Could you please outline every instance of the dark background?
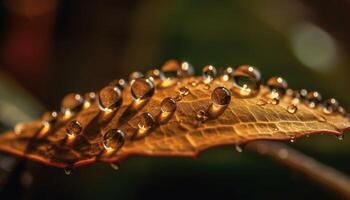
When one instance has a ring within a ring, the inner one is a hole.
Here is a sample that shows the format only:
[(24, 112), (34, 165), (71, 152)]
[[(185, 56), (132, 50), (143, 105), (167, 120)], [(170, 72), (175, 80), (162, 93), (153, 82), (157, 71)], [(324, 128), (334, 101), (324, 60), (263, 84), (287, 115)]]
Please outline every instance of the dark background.
[[(220, 67), (248, 64), (257, 66), (261, 71), (265, 80), (272, 76), (278, 75), (286, 78), (291, 88), (303, 88), (320, 91), (324, 98), (336, 97), (346, 109), (350, 110), (349, 78), (350, 30), (350, 0), (322, 1), (312, 0), (220, 1), (198, 0), (154, 1), (88, 0), (84, 1), (62, 0), (0, 0), (0, 132), (11, 129), (18, 121), (29, 120), (39, 116), (46, 109), (58, 109), (62, 97), (69, 92), (96, 91), (113, 79), (124, 77), (136, 70), (143, 72), (154, 67), (158, 67), (166, 60), (172, 58), (188, 60), (195, 67), (198, 75), (204, 65), (209, 64)], [(269, 159), (250, 152), (236, 153), (233, 148), (226, 147), (208, 151), (195, 160), (179, 158), (132, 158), (123, 163), (119, 171), (112, 170), (109, 166), (98, 164), (76, 170), (68, 177), (60, 170), (21, 160), (19, 165), (10, 157), (3, 155), (0, 161), (0, 198), (5, 197), (13, 199), (54, 199), (73, 198), (95, 199), (99, 198), (118, 199), (172, 199), (193, 198), (210, 199), (214, 198), (245, 199), (336, 199), (337, 195)], [(317, 136), (297, 141), (292, 146), (345, 173), (350, 175), (350, 141), (347, 137), (341, 142), (331, 136)]]

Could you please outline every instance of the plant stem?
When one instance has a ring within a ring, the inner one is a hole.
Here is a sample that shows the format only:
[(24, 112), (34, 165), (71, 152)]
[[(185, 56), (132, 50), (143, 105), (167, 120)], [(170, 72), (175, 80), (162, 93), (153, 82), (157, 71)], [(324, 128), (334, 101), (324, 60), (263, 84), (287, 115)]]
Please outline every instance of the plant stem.
[(310, 179), (318, 183), (323, 186), (336, 192), (340, 195), (347, 199), (350, 199), (350, 179), (344, 174), (328, 166), (327, 166), (304, 154), (282, 143), (277, 142), (263, 141), (256, 141), (250, 143), (246, 145), (246, 149), (251, 150), (263, 155), (267, 155), (296, 171), (301, 173)]

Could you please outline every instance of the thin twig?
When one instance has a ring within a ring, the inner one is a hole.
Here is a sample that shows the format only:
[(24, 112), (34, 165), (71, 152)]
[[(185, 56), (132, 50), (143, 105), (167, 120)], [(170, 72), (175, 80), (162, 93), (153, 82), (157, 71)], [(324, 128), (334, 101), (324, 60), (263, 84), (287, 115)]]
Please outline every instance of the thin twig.
[(277, 142), (263, 141), (255, 141), (257, 142), (252, 142), (246, 145), (246, 149), (252, 150), (264, 155), (268, 155), (274, 159), (303, 174), (303, 175), (327, 188), (332, 190), (336, 192), (347, 199), (350, 199), (350, 179), (344, 174), (328, 166), (327, 166), (304, 154), (282, 143)]

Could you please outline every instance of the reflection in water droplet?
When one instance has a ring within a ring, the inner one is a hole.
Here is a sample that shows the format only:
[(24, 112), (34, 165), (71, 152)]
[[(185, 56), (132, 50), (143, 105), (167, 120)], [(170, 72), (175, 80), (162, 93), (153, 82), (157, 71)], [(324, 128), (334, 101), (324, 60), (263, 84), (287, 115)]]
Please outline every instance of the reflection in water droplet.
[(147, 73), (147, 78), (151, 79), (153, 81), (160, 80), (164, 79), (164, 75), (160, 70), (156, 69), (151, 69), (153, 70), (149, 70)]
[(50, 126), (56, 122), (58, 117), (58, 113), (54, 111), (52, 112), (45, 112), (42, 117), (42, 123), (46, 126)]
[(263, 99), (258, 99), (256, 103), (256, 105), (263, 106), (265, 106), (268, 102)]
[(322, 98), (321, 94), (319, 92), (315, 91), (312, 91), (308, 93), (306, 97), (308, 102), (308, 104), (310, 108), (314, 108), (317, 107), (320, 102), (321, 102)]
[(286, 81), (283, 78), (279, 77), (273, 77), (268, 80), (267, 85), (269, 88), (271, 92), (271, 97), (274, 98), (280, 98), (285, 95), (286, 91), (288, 87), (288, 85)]
[(67, 175), (71, 175), (72, 171), (72, 169), (68, 167), (64, 168), (64, 173)]
[(127, 87), (127, 83), (125, 79), (116, 79), (112, 81), (109, 83), (109, 86), (116, 87), (118, 87), (121, 91)]
[(168, 97), (164, 99), (163, 100), (161, 103), (161, 111), (164, 113), (170, 113), (175, 112), (175, 111), (177, 107), (176, 101), (170, 97)]
[(96, 98), (96, 93), (94, 92), (89, 92), (85, 94), (84, 95), (84, 108), (86, 108), (90, 107), (95, 100)]
[(75, 120), (74, 120), (70, 122), (69, 122), (66, 127), (66, 132), (68, 136), (76, 136), (80, 134), (82, 130), (82, 126), (79, 121)]
[(217, 71), (215, 67), (211, 65), (208, 65), (203, 68), (203, 73), (204, 81), (205, 83), (209, 83), (213, 80), (214, 80), (217, 74)]
[(61, 112), (69, 116), (73, 113), (78, 112), (82, 107), (84, 100), (82, 96), (79, 94), (71, 93), (67, 95), (66, 95), (63, 99), (61, 103)]
[(103, 147), (107, 150), (113, 150), (115, 151), (122, 147), (124, 143), (125, 139), (125, 133), (118, 129), (112, 129), (108, 131), (104, 134), (103, 141)]
[(149, 79), (142, 78), (138, 78), (131, 82), (131, 95), (134, 100), (142, 100), (147, 99), (153, 96), (154, 92), (154, 86), (153, 82)]
[(235, 148), (237, 152), (242, 153), (243, 151), (242, 147), (238, 145), (236, 145)]
[(327, 114), (332, 114), (330, 113), (336, 112), (339, 106), (339, 104), (337, 100), (333, 98), (326, 100), (324, 104), (323, 111), (323, 112)]
[(231, 100), (231, 94), (229, 90), (224, 87), (218, 87), (214, 89), (211, 95), (211, 99), (214, 104), (222, 106), (225, 106), (229, 104)]
[(118, 87), (110, 86), (106, 86), (99, 92), (98, 101), (99, 109), (105, 112), (110, 112), (114, 110), (120, 106), (122, 102), (122, 95), (121, 91)]
[(188, 88), (184, 86), (185, 87), (181, 87), (179, 90), (179, 94), (182, 96), (187, 96), (189, 93), (190, 92)]
[(287, 111), (292, 114), (296, 113), (298, 108), (297, 107), (296, 105), (292, 104), (287, 107)]
[(278, 98), (274, 98), (270, 100), (269, 99), (269, 103), (273, 105), (278, 105), (280, 101)]
[(238, 68), (234, 71), (234, 78), (233, 76), (234, 82), (233, 86), (231, 89), (232, 93), (236, 96), (245, 98), (249, 97), (253, 97), (257, 95), (260, 89), (261, 80), (261, 76), (259, 70), (256, 68), (252, 66), (247, 65), (243, 65)]
[(133, 72), (129, 75), (129, 82), (130, 82), (136, 79), (144, 77), (144, 76), (141, 72), (137, 71)]
[(111, 168), (117, 171), (117, 169), (118, 171), (120, 167), (118, 163), (111, 163), (110, 166)]
[(207, 116), (205, 111), (203, 110), (199, 110), (197, 113), (196, 118), (197, 120), (202, 122), (208, 119), (208, 116)]
[(233, 78), (234, 69), (231, 67), (227, 67), (224, 71), (221, 77), (222, 80), (224, 81), (228, 81), (232, 78)]
[(138, 128), (143, 132), (145, 132), (149, 130), (154, 126), (155, 122), (155, 121), (152, 115), (150, 115), (152, 114), (147, 112), (142, 114), (141, 115), (139, 118)]

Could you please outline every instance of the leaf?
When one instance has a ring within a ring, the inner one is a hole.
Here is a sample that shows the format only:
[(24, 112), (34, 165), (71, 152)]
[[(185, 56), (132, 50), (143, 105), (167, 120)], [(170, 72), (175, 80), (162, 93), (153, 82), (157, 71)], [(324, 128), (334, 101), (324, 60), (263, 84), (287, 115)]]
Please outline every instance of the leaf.
[[(159, 79), (154, 81), (155, 89), (154, 93), (146, 90), (148, 82), (134, 83), (140, 91), (133, 91), (134, 97), (142, 96), (147, 98), (135, 101), (132, 97), (130, 86), (126, 86), (122, 80), (112, 83), (114, 87), (108, 86), (100, 90), (97, 100), (93, 100), (93, 93), (89, 96), (85, 95), (85, 103), (81, 107), (83, 100), (81, 96), (69, 95), (61, 102), (72, 110), (64, 110), (54, 119), (47, 120), (48, 116), (30, 123), (18, 125), (17, 130), (5, 134), (0, 137), (0, 151), (38, 161), (42, 163), (58, 167), (76, 167), (97, 162), (117, 163), (131, 155), (164, 156), (184, 156), (193, 157), (202, 151), (219, 145), (242, 145), (257, 140), (294, 140), (305, 135), (320, 134), (330, 134), (342, 137), (344, 131), (350, 129), (350, 121), (346, 114), (337, 112), (325, 112), (325, 107), (320, 104), (311, 108), (306, 100), (294, 98), (290, 92), (278, 100), (271, 97), (271, 88), (262, 85), (255, 96), (240, 96), (234, 95), (228, 99), (221, 98), (223, 94), (211, 95), (217, 87), (233, 88), (235, 83), (232, 79), (217, 78), (212, 81), (194, 76), (181, 77), (163, 80)], [(173, 113), (171, 101), (167, 108), (169, 112), (163, 112), (161, 108), (162, 101), (168, 97), (172, 97), (176, 103), (176, 109)], [(229, 102), (228, 106), (218, 106), (218, 103), (224, 104)], [(74, 96), (75, 102), (67, 101)]]

